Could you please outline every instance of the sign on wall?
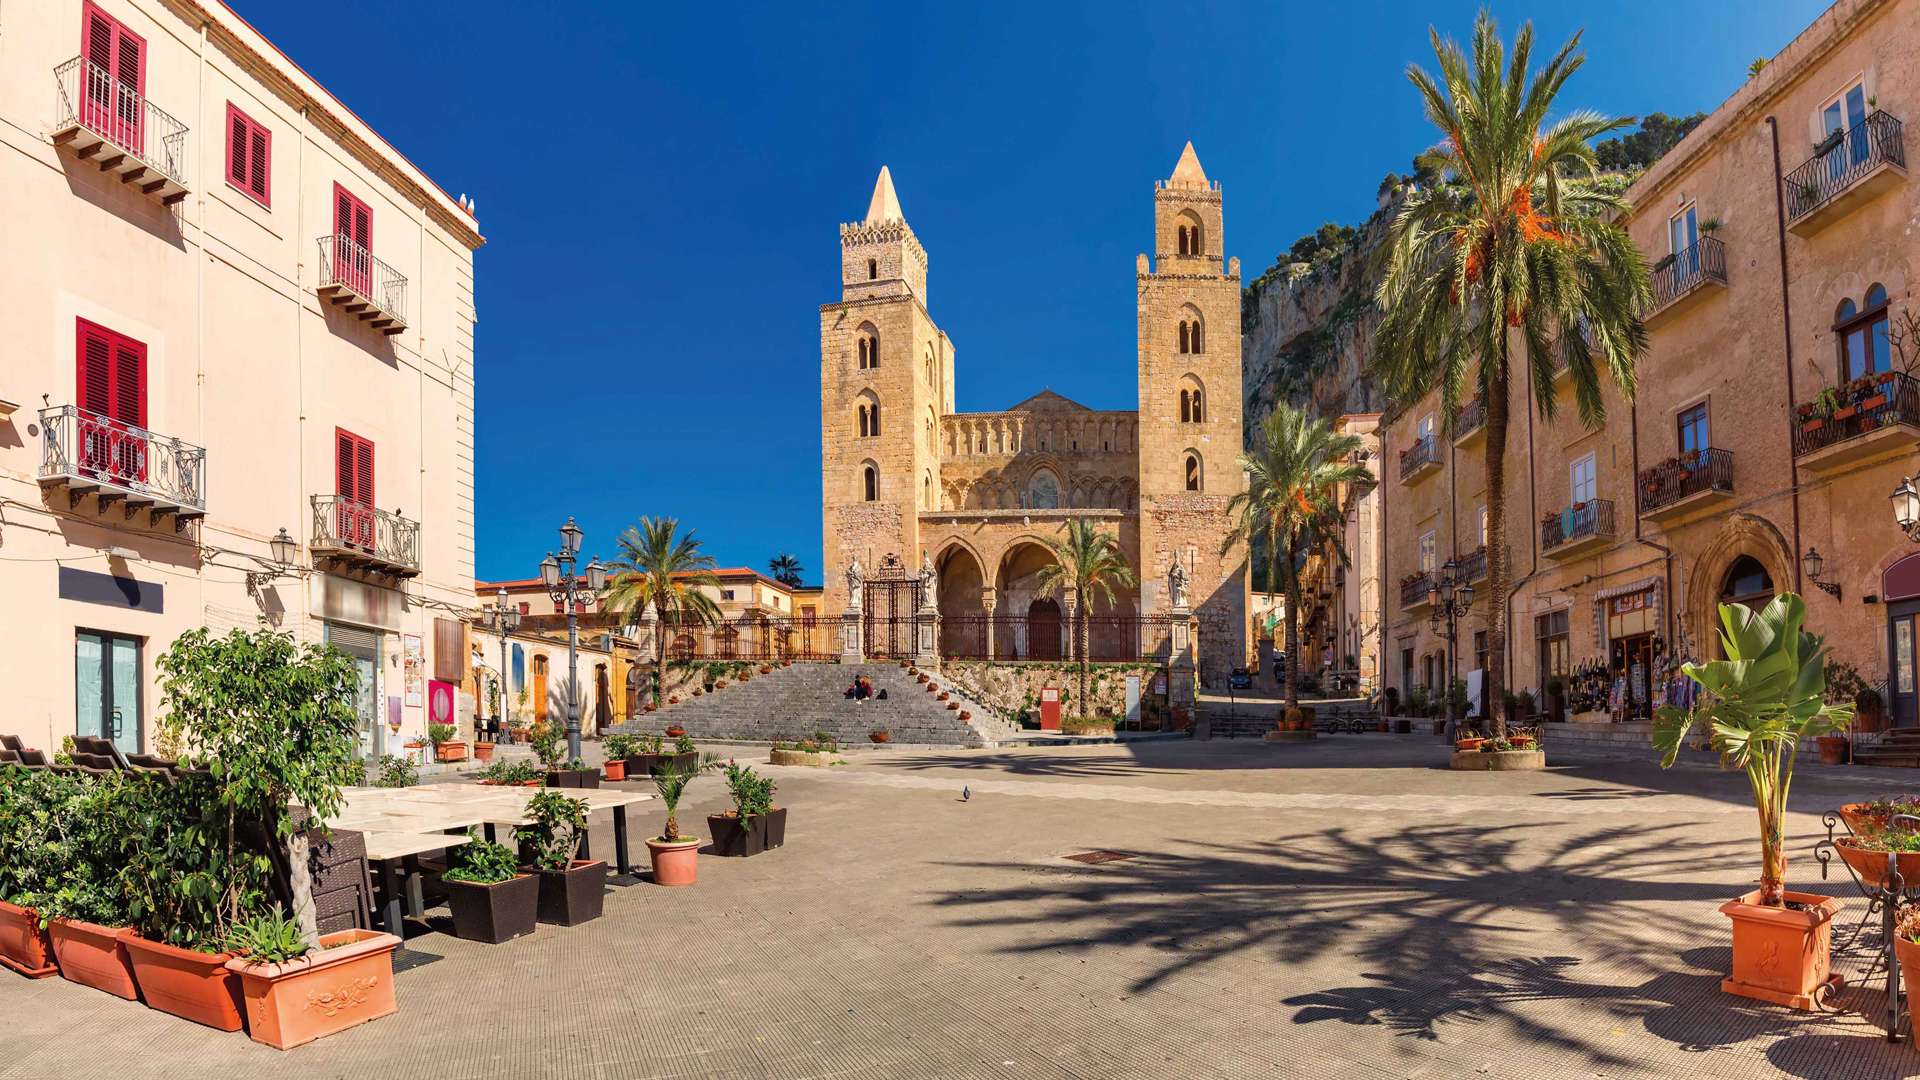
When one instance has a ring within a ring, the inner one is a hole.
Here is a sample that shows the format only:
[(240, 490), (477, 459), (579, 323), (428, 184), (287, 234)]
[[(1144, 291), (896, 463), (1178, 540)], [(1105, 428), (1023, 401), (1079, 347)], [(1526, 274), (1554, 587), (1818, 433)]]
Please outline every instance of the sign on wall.
[(408, 707), (420, 707), (424, 702), (424, 659), (422, 638), (418, 635), (402, 635), (403, 655), (403, 680), (405, 703)]
[(454, 724), (455, 710), (455, 689), (452, 683), (436, 679), (429, 682), (428, 693), (428, 723)]

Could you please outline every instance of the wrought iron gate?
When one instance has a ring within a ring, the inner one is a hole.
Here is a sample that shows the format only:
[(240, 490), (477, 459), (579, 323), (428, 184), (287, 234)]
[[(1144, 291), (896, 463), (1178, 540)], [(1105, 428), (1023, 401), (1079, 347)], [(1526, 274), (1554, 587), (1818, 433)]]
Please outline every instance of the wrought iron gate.
[(923, 583), (918, 574), (903, 564), (896, 554), (889, 553), (863, 585), (863, 635), (865, 655), (871, 658), (886, 659), (910, 659), (916, 655), (917, 613), (921, 608)]

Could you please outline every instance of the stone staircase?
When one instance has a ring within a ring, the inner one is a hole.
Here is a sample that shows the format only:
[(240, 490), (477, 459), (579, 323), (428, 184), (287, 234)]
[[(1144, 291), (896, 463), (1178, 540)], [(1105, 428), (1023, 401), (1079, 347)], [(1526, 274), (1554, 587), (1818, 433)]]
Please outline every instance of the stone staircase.
[[(796, 663), (698, 697), (688, 697), (618, 728), (633, 732), (660, 731), (670, 724), (681, 724), (692, 738), (757, 742), (790, 741), (824, 731), (843, 745), (868, 744), (871, 730), (886, 727), (895, 743), (993, 747), (1012, 734), (1010, 725), (935, 674), (933, 679), (972, 716), (967, 722), (896, 664)], [(885, 689), (889, 698), (856, 702), (843, 697), (846, 689), (858, 675), (866, 675), (876, 690)]]
[[(1285, 707), (1277, 703), (1264, 702), (1256, 706), (1253, 702), (1241, 702), (1231, 709), (1219, 709), (1202, 706), (1209, 716), (1211, 737), (1216, 739), (1261, 738), (1268, 732), (1275, 730), (1277, 721)], [(1303, 699), (1300, 704), (1315, 709), (1316, 726), (1324, 731), (1330, 720), (1354, 717), (1371, 720), (1378, 716), (1377, 712), (1364, 701), (1334, 701)]]
[(1904, 767), (1920, 767), (1920, 729), (1909, 728), (1888, 730), (1876, 740), (1862, 738), (1857, 741), (1853, 753), (1854, 763), (1865, 765)]

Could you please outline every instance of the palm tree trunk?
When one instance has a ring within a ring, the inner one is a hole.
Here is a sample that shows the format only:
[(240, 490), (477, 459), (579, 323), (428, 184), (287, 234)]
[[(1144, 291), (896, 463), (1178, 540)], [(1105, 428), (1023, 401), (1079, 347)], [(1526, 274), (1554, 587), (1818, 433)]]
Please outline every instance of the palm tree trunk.
[(1286, 635), (1286, 669), (1285, 706), (1290, 710), (1297, 707), (1298, 697), (1297, 691), (1299, 664), (1298, 624), (1299, 616), (1299, 580), (1292, 540), (1287, 543), (1284, 573), (1286, 578), (1285, 609)]
[(1483, 699), (1493, 738), (1502, 739), (1506, 734), (1503, 698), (1506, 646), (1506, 618), (1510, 573), (1506, 535), (1506, 514), (1504, 482), (1504, 455), (1509, 417), (1508, 380), (1508, 335), (1504, 330), (1499, 334), (1501, 356), (1485, 393), (1487, 401), (1485, 469), (1488, 495), (1487, 596), (1483, 616), (1487, 630), (1488, 651), (1483, 683)]
[(1079, 655), (1079, 701), (1080, 715), (1090, 718), (1093, 714), (1088, 694), (1088, 670), (1089, 652), (1088, 617), (1085, 601), (1086, 594), (1082, 592), (1082, 603), (1078, 606), (1075, 630), (1076, 648)]
[(663, 705), (664, 673), (664, 636), (667, 630), (664, 605), (656, 604), (656, 621), (654, 647), (655, 657), (655, 680), (653, 690), (656, 709)]

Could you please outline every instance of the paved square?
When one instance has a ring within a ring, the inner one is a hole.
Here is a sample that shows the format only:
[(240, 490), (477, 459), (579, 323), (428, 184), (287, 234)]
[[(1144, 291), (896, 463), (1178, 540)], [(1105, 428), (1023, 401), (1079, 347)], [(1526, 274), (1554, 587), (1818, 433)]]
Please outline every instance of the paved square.
[[(834, 769), (772, 769), (791, 814), (786, 848), (744, 861), (705, 857), (696, 889), (615, 888), (602, 920), (489, 948), (430, 933), (408, 945), (423, 963), (398, 975), (401, 1014), (283, 1055), (62, 981), (0, 980), (0, 1078), (237, 1076), (390, 1078), (625, 1077), (1874, 1077), (1920, 1075), (1920, 1052), (1890, 1044), (1859, 1014), (1801, 1015), (1720, 994), (1729, 930), (1715, 907), (1757, 876), (1756, 826), (1744, 780), (1697, 760), (1663, 773), (1650, 760), (1559, 752), (1545, 774), (1446, 772), (1439, 743), (1425, 736), (1348, 735), (1280, 747), (1245, 740), (988, 751), (859, 750)], [(1846, 898), (1845, 926), (1866, 911), (1847, 881), (1820, 882), (1810, 846), (1822, 834), (1817, 811), (1850, 798), (1901, 789), (1908, 773), (1807, 766), (1794, 786), (1790, 880)], [(691, 819), (720, 806), (725, 785), (700, 779)], [(1134, 857), (1090, 865), (1065, 857), (1103, 849)], [(1879, 994), (1849, 989), (1842, 1005), (1877, 1009)], [(652, 806), (639, 808), (636, 835), (659, 826)]]

